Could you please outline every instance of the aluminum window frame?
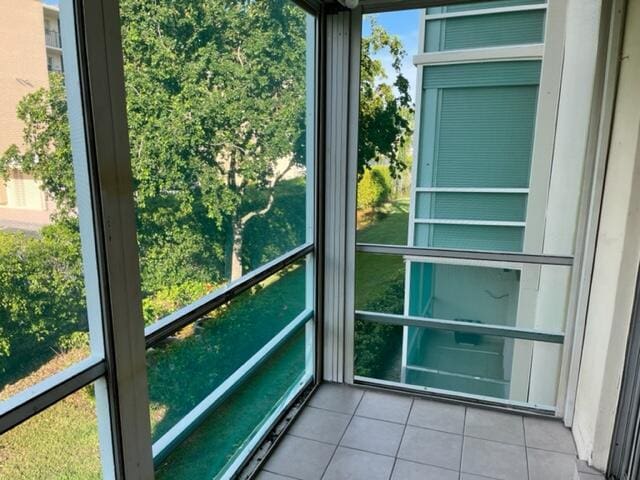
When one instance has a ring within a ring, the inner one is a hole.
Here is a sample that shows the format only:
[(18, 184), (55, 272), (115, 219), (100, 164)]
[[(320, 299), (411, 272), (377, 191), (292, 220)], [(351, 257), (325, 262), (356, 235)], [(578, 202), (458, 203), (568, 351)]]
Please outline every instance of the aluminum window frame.
[[(540, 129), (545, 131), (547, 139), (537, 144), (540, 154), (552, 156), (554, 142), (555, 122), (549, 121), (557, 115), (562, 67), (562, 47), (564, 40), (564, 20), (566, 15), (564, 1), (552, 0), (548, 3), (531, 6), (509, 7), (509, 11), (546, 9), (554, 15), (547, 14), (545, 22), (545, 41), (541, 44), (529, 44), (507, 47), (491, 47), (463, 50), (423, 53), (413, 56), (416, 65), (463, 63), (476, 62), (480, 59), (494, 61), (521, 59), (534, 60), (543, 60), (547, 52), (556, 50), (551, 63), (542, 73), (541, 85), (551, 86), (555, 93), (543, 104), (548, 105), (541, 110), (541, 99), (538, 103), (536, 123), (536, 137)], [(566, 256), (542, 254), (450, 250), (388, 245), (360, 244), (355, 242), (355, 203), (357, 152), (352, 149), (347, 152), (350, 171), (347, 187), (349, 197), (345, 207), (347, 211), (347, 265), (345, 273), (347, 289), (345, 301), (345, 325), (346, 335), (344, 372), (346, 383), (376, 384), (376, 380), (359, 378), (354, 375), (354, 350), (353, 339), (355, 315), (355, 275), (352, 265), (355, 259), (355, 252), (411, 255), (417, 257), (449, 258), (482, 261), (514, 261), (533, 266), (566, 265), (573, 268), (574, 258), (582, 254), (579, 242), (573, 255)], [(362, 0), (360, 7), (352, 10), (352, 32), (359, 32), (363, 13), (379, 13), (467, 2), (417, 0), (409, 2), (399, 2), (392, 0)], [(348, 107), (350, 124), (358, 125), (358, 107), (357, 102), (359, 91), (359, 82), (351, 81)], [(352, 60), (350, 78), (359, 78), (359, 62), (360, 38), (351, 41), (351, 56)], [(571, 348), (572, 314), (570, 309), (567, 315), (567, 326), (566, 339), (563, 331), (564, 349)], [(562, 414), (563, 391), (559, 389), (553, 414)], [(567, 351), (562, 354), (560, 369), (561, 383), (567, 367)], [(434, 19), (422, 12), (420, 42), (424, 43), (424, 28), (427, 18)], [(569, 306), (573, 303), (575, 277), (579, 272), (572, 272), (571, 279), (572, 286), (569, 295)], [(529, 409), (521, 402), (508, 402), (505, 404), (517, 409)], [(595, 208), (588, 202), (583, 202), (579, 211)], [(421, 88), (421, 72), (420, 68), (417, 86), (419, 97)], [(412, 178), (412, 191), (417, 193), (415, 174)], [(419, 115), (416, 115), (415, 131), (419, 130)], [(357, 126), (355, 136), (349, 138), (357, 144)], [(547, 193), (541, 192), (537, 197), (546, 198)], [(425, 389), (437, 396), (444, 394)], [(541, 410), (549, 412), (549, 406), (543, 406)], [(482, 399), (489, 403), (496, 403), (491, 399)], [(465, 400), (462, 396), (453, 395), (458, 399)], [(446, 397), (453, 392), (445, 392)], [(528, 187), (526, 193), (531, 193)], [(580, 223), (577, 228), (580, 232)]]
[(323, 147), (322, 108), (323, 83), (322, 14), (324, 8), (319, 0), (290, 0), (312, 17), (313, 43), (308, 45), (307, 68), (314, 67), (308, 74), (307, 110), (307, 154), (312, 155), (307, 180), (307, 216), (306, 239), (304, 243), (229, 285), (185, 307), (144, 329), (133, 187), (129, 149), (119, 3), (112, 0), (70, 0), (62, 2), (61, 9), (68, 23), (62, 27), (68, 34), (69, 54), (76, 53), (78, 68), (66, 71), (67, 83), (74, 87), (68, 100), (70, 113), (75, 106), (82, 112), (71, 130), (82, 151), (74, 148), (74, 163), (77, 155), (90, 182), (78, 194), (91, 201), (92, 209), (80, 218), (83, 235), (83, 254), (95, 259), (96, 269), (84, 273), (90, 278), (87, 286), (88, 308), (98, 323), (92, 320), (91, 356), (0, 402), (0, 434), (19, 425), (88, 385), (95, 384), (102, 471), (105, 478), (154, 478), (154, 467), (145, 354), (148, 348), (274, 274), (282, 271), (299, 259), (306, 259), (305, 296), (306, 308), (208, 397), (197, 412), (192, 411), (179, 432), (172, 428), (173, 439), (162, 448), (162, 455), (166, 455), (179, 436), (184, 437), (218, 404), (231, 393), (283, 343), (302, 328), (306, 329), (305, 375), (303, 380), (261, 425), (260, 429), (236, 457), (227, 478), (239, 470), (279, 417), (303, 390), (320, 379), (321, 362), (317, 361), (322, 331), (321, 287), (323, 281), (322, 254)]

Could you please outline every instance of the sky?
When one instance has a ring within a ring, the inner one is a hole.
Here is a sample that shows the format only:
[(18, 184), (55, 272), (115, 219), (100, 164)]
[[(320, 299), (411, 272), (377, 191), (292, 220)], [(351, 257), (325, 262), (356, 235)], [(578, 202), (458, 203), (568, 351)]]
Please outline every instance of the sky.
[[(412, 62), (412, 57), (418, 53), (418, 42), (419, 32), (420, 10), (406, 10), (401, 11), (382, 13), (374, 15), (378, 24), (384, 27), (387, 32), (399, 37), (407, 54), (403, 62), (402, 70), (404, 75), (410, 83), (410, 91), (412, 98), (415, 98), (416, 69)], [(388, 72), (392, 72), (391, 61), (391, 55), (387, 52), (382, 52), (377, 56), (382, 62)], [(363, 36), (370, 34), (371, 30), (368, 18), (372, 15), (365, 15), (363, 22)]]

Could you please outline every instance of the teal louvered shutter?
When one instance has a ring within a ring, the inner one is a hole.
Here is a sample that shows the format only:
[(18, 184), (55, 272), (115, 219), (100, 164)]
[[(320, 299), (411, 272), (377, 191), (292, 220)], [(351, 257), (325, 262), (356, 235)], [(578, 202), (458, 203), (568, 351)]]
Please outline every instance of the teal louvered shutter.
[(528, 188), (540, 72), (540, 60), (424, 66), (415, 214), (414, 243), (419, 246), (516, 251), (522, 250), (526, 206), (526, 192)]

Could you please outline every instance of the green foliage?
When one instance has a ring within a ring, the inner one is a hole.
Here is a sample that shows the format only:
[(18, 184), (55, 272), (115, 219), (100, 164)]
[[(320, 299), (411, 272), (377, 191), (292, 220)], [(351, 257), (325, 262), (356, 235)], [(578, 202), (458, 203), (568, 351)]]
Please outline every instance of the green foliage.
[[(30, 367), (37, 366), (62, 347), (59, 342), (62, 338), (86, 327), (86, 318), (79, 234), (76, 223), (72, 221), (60, 221), (42, 229), (40, 237), (29, 237), (22, 233), (0, 232), (0, 319), (2, 346), (0, 353), (0, 386), (9, 379), (6, 375), (10, 374), (15, 378), (20, 378)], [(8, 372), (7, 358), (10, 354), (17, 361)]]
[(59, 73), (49, 73), (49, 89), (41, 88), (25, 96), (20, 102), (17, 109), (17, 118), (24, 123), (23, 135), (25, 148), (22, 152), (16, 145), (12, 145), (0, 157), (0, 177), (8, 178), (12, 169), (19, 168), (22, 172), (32, 175), (42, 182), (42, 187), (56, 202), (58, 210), (67, 214), (75, 208), (75, 198), (74, 177), (69, 134), (69, 126), (63, 76)]
[(306, 182), (300, 178), (281, 182), (275, 189), (275, 201), (270, 211), (264, 215), (253, 217), (247, 224), (244, 231), (244, 237), (250, 241), (243, 243), (242, 260), (245, 271), (249, 271), (283, 254), (301, 244), (305, 242), (306, 214)]
[(65, 352), (69, 352), (75, 350), (86, 348), (89, 344), (89, 333), (85, 331), (75, 331), (68, 334), (61, 335), (57, 343), (58, 343), (60, 349)]
[[(402, 344), (402, 327), (355, 320), (355, 339), (354, 346), (356, 359), (355, 364), (357, 375), (379, 378), (385, 378), (385, 373), (393, 362), (398, 350), (398, 346)], [(385, 284), (385, 288), (378, 292), (375, 298), (362, 307), (368, 311), (403, 314), (404, 290), (404, 283), (403, 274), (399, 274), (396, 278)]]
[[(358, 174), (362, 175), (371, 165), (382, 160), (387, 160), (392, 177), (396, 178), (407, 166), (406, 160), (400, 153), (401, 148), (405, 145), (411, 134), (411, 118), (413, 114), (413, 107), (409, 91), (409, 82), (401, 73), (402, 61), (406, 53), (399, 38), (386, 32), (372, 17), (371, 22), (372, 35), (362, 38), (361, 61), (360, 108), (358, 154)], [(388, 51), (392, 59), (392, 66), (395, 79), (392, 84), (387, 82), (388, 77), (381, 60), (374, 55), (384, 50)]]
[(153, 434), (154, 440), (158, 438), (209, 394), (298, 315), (305, 307), (305, 267), (294, 267), (287, 270), (267, 285), (263, 284), (244, 293), (200, 322), (198, 328), (187, 328), (174, 339), (169, 340), (160, 347), (149, 353), (147, 357), (150, 400), (154, 410), (161, 410), (156, 417), (152, 411)]
[(389, 201), (393, 190), (393, 182), (388, 167), (384, 166), (375, 166), (366, 170), (358, 182), (357, 193), (357, 208), (360, 210), (366, 210), (375, 208)]
[(143, 314), (146, 326), (186, 305), (209, 293), (215, 289), (215, 285), (203, 283), (198, 281), (188, 281), (183, 283), (171, 286), (165, 286), (156, 291), (151, 295), (143, 299)]

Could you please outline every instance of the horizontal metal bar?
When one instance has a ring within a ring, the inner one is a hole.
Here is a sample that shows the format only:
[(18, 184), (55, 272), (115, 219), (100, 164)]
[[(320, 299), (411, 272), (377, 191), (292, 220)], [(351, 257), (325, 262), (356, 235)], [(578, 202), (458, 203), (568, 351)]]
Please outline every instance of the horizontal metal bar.
[(146, 349), (152, 347), (171, 335), (247, 290), (314, 251), (313, 243), (307, 243), (294, 249), (266, 264), (254, 270), (237, 280), (215, 291), (163, 318), (145, 328)]
[(426, 224), (458, 225), (481, 226), (517, 227), (523, 228), (526, 226), (526, 222), (516, 221), (494, 221), (478, 220), (456, 219), (439, 219), (431, 218), (425, 219), (419, 218), (415, 218), (413, 223)]
[(539, 4), (525, 5), (504, 7), (490, 8), (451, 12), (425, 15), (426, 22), (431, 21), (453, 18), (475, 16), (498, 14), (517, 12), (541, 10), (546, 10), (547, 6), (546, 3), (541, 3)]
[(403, 255), (419, 257), (446, 258), (453, 259), (474, 260), (530, 264), (546, 265), (569, 266), (573, 265), (573, 257), (567, 256), (545, 255), (537, 255), (521, 253), (480, 251), (429, 248), (376, 244), (358, 243), (356, 246), (356, 251), (364, 253), (396, 255)]
[(162, 462), (173, 449), (178, 445), (196, 428), (204, 421), (209, 414), (250, 377), (253, 372), (257, 369), (284, 343), (289, 339), (310, 320), (313, 318), (313, 311), (307, 308), (241, 366), (188, 413), (160, 438), (152, 446), (154, 461), (156, 465)]
[(413, 56), (413, 64), (417, 66), (426, 65), (457, 64), (496, 61), (528, 60), (539, 59), (543, 58), (544, 47), (543, 43), (526, 45), (502, 47), (494, 47), (459, 50), (455, 50), (421, 53)]
[(405, 369), (424, 373), (440, 375), (444, 377), (450, 377), (459, 378), (467, 380), (474, 380), (497, 385), (508, 386), (510, 382), (507, 380), (502, 380), (479, 376), (446, 371), (447, 370), (434, 369), (415, 365), (407, 364)]
[(561, 332), (553, 332), (496, 325), (474, 323), (470, 322), (439, 319), (424, 317), (409, 316), (363, 311), (355, 311), (355, 318), (362, 321), (405, 326), (410, 326), (434, 329), (496, 336), (510, 338), (544, 342), (548, 343), (563, 344), (565, 335)]
[(0, 404), (0, 435), (34, 416), (78, 390), (95, 381), (106, 373), (106, 362), (102, 359), (89, 358), (79, 362), (64, 370), (47, 378), (33, 386), (26, 389)]
[(409, 384), (360, 376), (355, 376), (353, 381), (357, 384), (375, 387), (382, 389), (415, 394), (422, 394), (424, 397), (447, 401), (454, 403), (462, 403), (475, 406), (489, 407), (507, 412), (516, 412), (548, 417), (557, 415), (555, 407), (541, 404), (531, 404), (524, 402), (500, 399), (492, 397), (457, 392), (416, 385)]
[(416, 187), (414, 191), (421, 193), (488, 193), (511, 194), (529, 194), (529, 188), (479, 188), (457, 187)]

